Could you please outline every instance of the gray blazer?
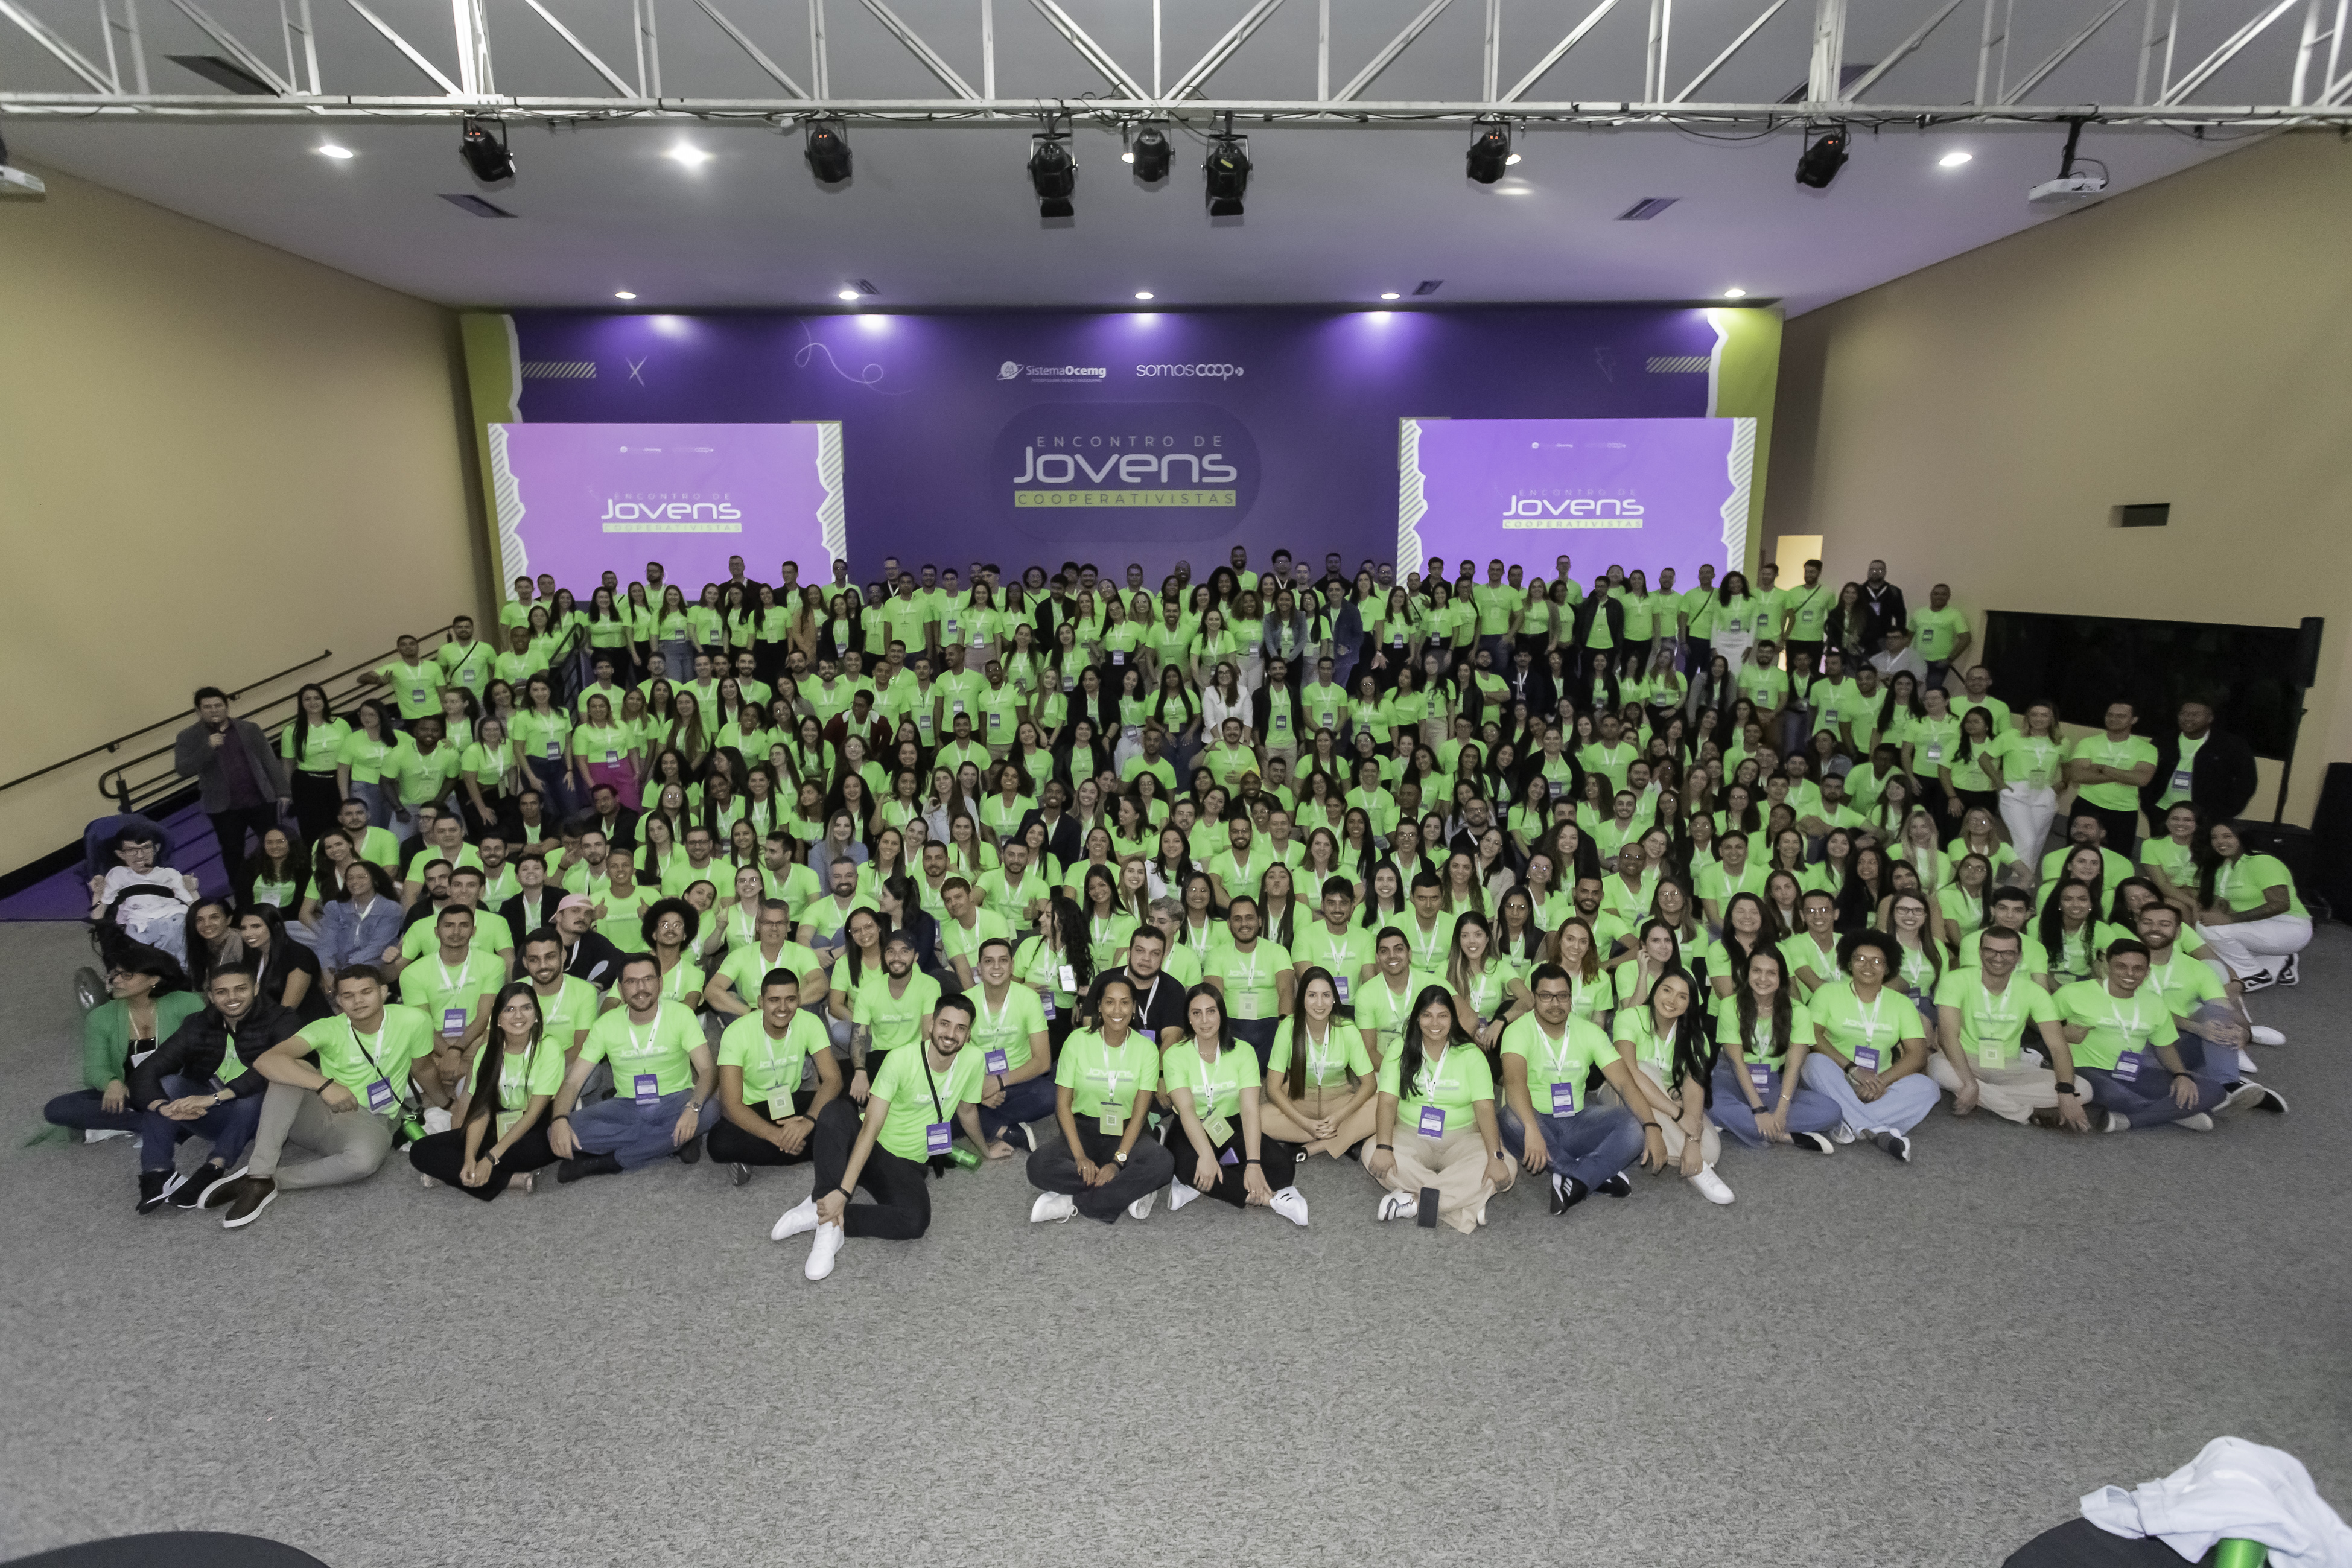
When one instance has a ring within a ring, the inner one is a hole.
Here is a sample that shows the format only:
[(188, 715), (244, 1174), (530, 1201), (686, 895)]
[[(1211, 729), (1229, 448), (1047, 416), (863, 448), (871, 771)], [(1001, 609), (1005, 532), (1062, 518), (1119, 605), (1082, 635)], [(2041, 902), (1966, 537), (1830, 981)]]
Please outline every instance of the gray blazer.
[[(201, 720), (178, 733), (174, 747), (175, 771), (180, 777), (198, 779), (202, 808), (208, 812), (228, 810), (228, 788), (216, 748), (208, 745), (208, 728)], [(232, 718), (230, 733), (245, 745), (255, 779), (272, 800), (289, 794), (285, 773), (259, 726), (245, 718)]]

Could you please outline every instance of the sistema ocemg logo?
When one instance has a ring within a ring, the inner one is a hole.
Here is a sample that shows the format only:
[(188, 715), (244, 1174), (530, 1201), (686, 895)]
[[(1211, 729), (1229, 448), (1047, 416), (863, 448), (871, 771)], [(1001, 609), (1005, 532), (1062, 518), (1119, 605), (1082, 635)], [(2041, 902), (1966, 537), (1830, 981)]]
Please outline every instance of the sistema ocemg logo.
[(1227, 534), (1247, 516), (1256, 498), (1262, 473), (1256, 447), (1245, 426), (1227, 410), (1197, 402), (1034, 405), (1009, 420), (993, 444), (991, 485), (1006, 520), (1032, 538), (1059, 540), (1098, 538), (1107, 534), (1169, 539), (1211, 538)]

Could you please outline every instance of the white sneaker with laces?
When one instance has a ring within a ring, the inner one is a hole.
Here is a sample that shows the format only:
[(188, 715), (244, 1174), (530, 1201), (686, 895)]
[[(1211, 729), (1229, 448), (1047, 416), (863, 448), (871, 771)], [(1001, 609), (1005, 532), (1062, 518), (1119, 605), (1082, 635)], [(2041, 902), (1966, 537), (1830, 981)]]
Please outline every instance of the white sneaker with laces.
[(814, 1195), (783, 1212), (771, 1229), (772, 1241), (781, 1241), (793, 1236), (815, 1229), (820, 1222)]
[(2182, 1129), (2200, 1133), (2210, 1133), (2215, 1130), (2215, 1124), (2210, 1115), (2200, 1112), (2176, 1120), (2172, 1124)]
[(813, 1281), (826, 1279), (834, 1270), (838, 1255), (845, 1242), (845, 1229), (839, 1222), (817, 1226), (811, 1251), (804, 1266), (804, 1277)]
[(1416, 1218), (1418, 1209), (1418, 1194), (1391, 1192), (1384, 1196), (1380, 1201), (1376, 1213), (1378, 1218), (1382, 1221)]
[(1832, 1132), (1830, 1135), (1834, 1143), (1840, 1145), (1852, 1145), (1857, 1141), (1857, 1134), (1850, 1124), (1841, 1122)]
[[(2286, 1038), (2281, 1030), (2266, 1026), (2255, 1025), (2251, 1028), (2250, 1036), (2252, 1042), (2269, 1047), (2284, 1046), (2286, 1042)], [(2241, 1051), (2242, 1060), (2250, 1060)]]
[(2105, 1119), (2103, 1130), (2108, 1134), (2119, 1134), (2129, 1130), (2130, 1123), (2120, 1113), (2111, 1110), (2105, 1112)]
[(1294, 1186), (1279, 1190), (1273, 1195), (1270, 1205), (1274, 1212), (1303, 1228), (1308, 1225), (1308, 1206), (1302, 1193)]
[(1159, 1196), (1156, 1189), (1129, 1203), (1126, 1211), (1129, 1218), (1140, 1221), (1147, 1219), (1152, 1211)]
[[(1201, 1196), (1200, 1192), (1181, 1179), (1177, 1178), (1171, 1181), (1169, 1190), (1169, 1208), (1171, 1213), (1178, 1211)], [(1138, 1215), (1139, 1219), (1144, 1216)]]
[(1067, 1221), (1076, 1213), (1076, 1207), (1074, 1197), (1066, 1194), (1049, 1192), (1040, 1195), (1033, 1205), (1030, 1218), (1032, 1223)]
[(1692, 1185), (1710, 1202), (1719, 1206), (1731, 1204), (1734, 1200), (1733, 1191), (1715, 1174), (1712, 1166), (1703, 1166), (1700, 1171), (1690, 1178)]

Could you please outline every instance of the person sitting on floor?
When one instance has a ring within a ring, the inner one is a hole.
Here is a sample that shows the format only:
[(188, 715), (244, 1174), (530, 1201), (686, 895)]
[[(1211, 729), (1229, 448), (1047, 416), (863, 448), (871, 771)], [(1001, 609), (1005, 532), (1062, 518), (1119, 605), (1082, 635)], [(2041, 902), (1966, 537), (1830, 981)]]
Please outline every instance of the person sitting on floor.
[[(251, 1064), (300, 1028), (300, 1019), (260, 991), (253, 967), (235, 962), (215, 967), (207, 979), (205, 1009), (182, 1022), (171, 1036), (131, 1070), (130, 1099), (143, 1111), (138, 1212), (148, 1213), (168, 1197), (182, 1208), (203, 1207), (229, 1178), (245, 1173), (232, 1167), (255, 1136), (268, 1081)], [(177, 1145), (191, 1135), (206, 1137), (213, 1144), (209, 1159), (184, 1173), (174, 1170)]]
[[(621, 960), (617, 986), (623, 1004), (597, 1019), (558, 1092), (550, 1143), (561, 1160), (558, 1183), (640, 1168), (667, 1155), (690, 1166), (702, 1157), (701, 1137), (719, 1118), (716, 1064), (698, 1018), (685, 1004), (662, 998), (660, 962), (651, 953), (636, 953)], [(594, 1066), (610, 1061), (614, 1097), (583, 1108), (578, 1103)]]

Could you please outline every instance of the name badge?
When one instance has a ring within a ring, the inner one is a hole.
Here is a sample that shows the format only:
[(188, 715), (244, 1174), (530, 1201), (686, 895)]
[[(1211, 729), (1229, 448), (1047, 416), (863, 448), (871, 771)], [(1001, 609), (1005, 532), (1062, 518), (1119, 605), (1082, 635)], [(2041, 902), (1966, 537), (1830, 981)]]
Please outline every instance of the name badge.
[(780, 1090), (767, 1097), (768, 1114), (772, 1121), (780, 1124), (796, 1113), (793, 1097), (791, 1092)]
[(964, 703), (959, 698), (952, 701), (952, 713), (957, 716), (963, 715), (966, 711)]
[(1118, 650), (1113, 650), (1110, 661), (1114, 667), (1120, 666), (1124, 664), (1126, 655), (1124, 651)]
[(420, 704), (425, 700), (426, 695), (426, 689), (423, 687), (412, 687), (409, 692), (410, 702)]
[(1349, 998), (1349, 981), (1345, 976), (1334, 975), (1333, 981), (1338, 1001), (1341, 1005), (1348, 1004)]
[(2126, 1082), (2135, 1082), (2141, 1072), (2143, 1066), (2151, 1060), (2145, 1052), (2126, 1051), (2120, 1055), (2113, 1071), (2114, 1076)]
[(986, 1052), (984, 1058), (984, 1069), (987, 1073), (1001, 1074), (1009, 1071), (1009, 1059), (1007, 1051), (1001, 1050), (993, 1050)]
[(2191, 770), (2188, 768), (2178, 768), (2173, 775), (2171, 786), (2172, 789), (2184, 794), (2189, 792), (2192, 787)]
[(654, 1073), (639, 1073), (633, 1076), (633, 1092), (635, 1102), (642, 1106), (656, 1103), (661, 1096), (658, 1088), (658, 1075)]
[(1931, 761), (1940, 761), (1942, 755), (1942, 746), (1938, 743), (1930, 743), (1927, 747), (1927, 757)]
[(1768, 1092), (1770, 1086), (1771, 1079), (1770, 1070), (1763, 1065), (1751, 1063), (1747, 1070), (1752, 1085), (1760, 1092)]
[(1076, 987), (1074, 965), (1063, 964), (1058, 967), (1057, 975), (1057, 983), (1060, 989), (1066, 992), (1075, 992)]
[(1124, 1132), (1125, 1113), (1116, 1108), (1104, 1107), (1098, 1116), (1098, 1129), (1105, 1136), (1118, 1136)]
[(548, 760), (559, 760), (562, 755), (561, 743), (551, 739), (547, 744), (545, 749), (545, 755)]
[(1425, 1104), (1419, 1113), (1418, 1130), (1422, 1136), (1435, 1138), (1443, 1137), (1445, 1130), (1445, 1112), (1442, 1107), (1432, 1104)]
[(1550, 1086), (1551, 1104), (1550, 1113), (1556, 1117), (1572, 1116), (1575, 1113), (1574, 1086), (1571, 1082), (1554, 1082)]
[(461, 1007), (449, 1007), (444, 1009), (442, 1032), (446, 1035), (462, 1035), (467, 1028), (467, 1010)]
[(618, 764), (618, 754), (616, 750), (608, 747), (604, 753), (604, 760), (607, 765)]
[(1001, 712), (992, 711), (987, 716), (988, 727), (992, 730), (1001, 728), (1003, 721), (1004, 716)]
[(1230, 1119), (1221, 1114), (1213, 1114), (1202, 1119), (1202, 1127), (1213, 1144), (1223, 1145), (1230, 1141), (1234, 1131)]
[(381, 1113), (390, 1108), (394, 1101), (394, 1093), (389, 1082), (383, 1079), (377, 1079), (367, 1084), (365, 1093), (368, 1108), (373, 1112)]
[(1856, 1069), (1875, 1071), (1880, 1065), (1881, 1054), (1878, 1049), (1874, 1046), (1856, 1047), (1852, 1052), (1853, 1065)]
[(926, 1124), (926, 1145), (928, 1153), (934, 1155), (948, 1153), (951, 1140), (951, 1124), (947, 1123), (935, 1123)]

